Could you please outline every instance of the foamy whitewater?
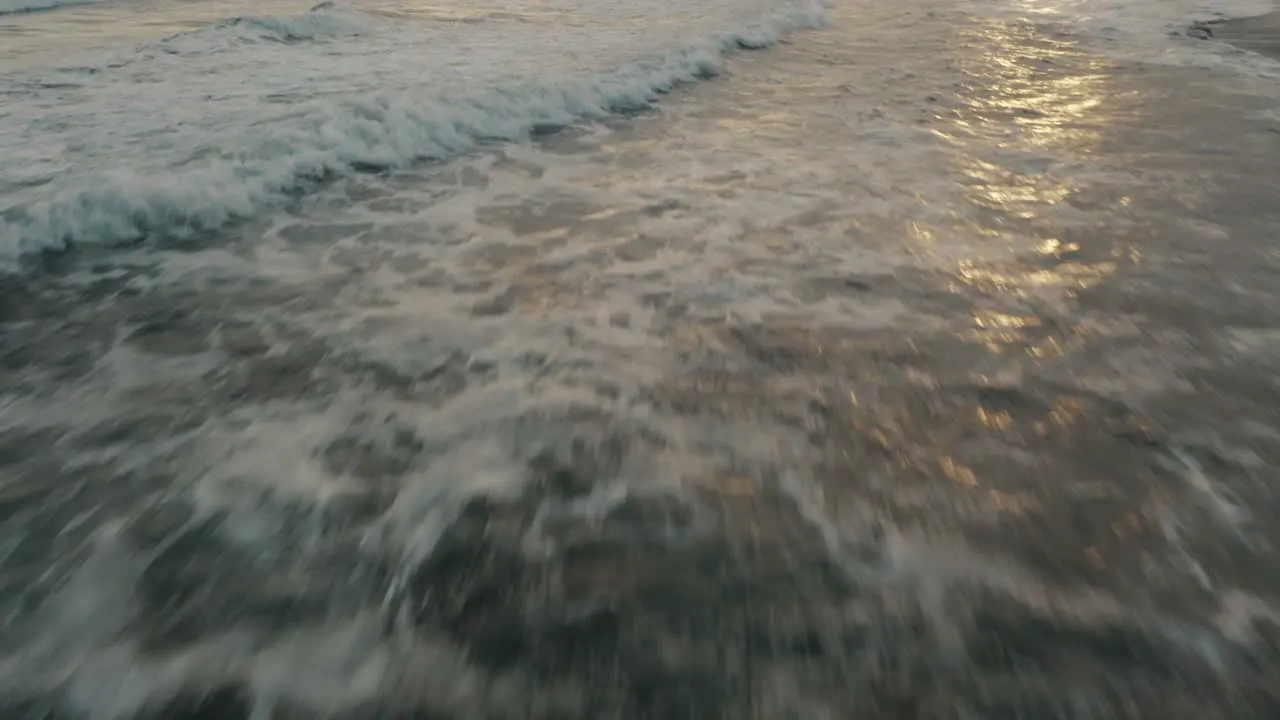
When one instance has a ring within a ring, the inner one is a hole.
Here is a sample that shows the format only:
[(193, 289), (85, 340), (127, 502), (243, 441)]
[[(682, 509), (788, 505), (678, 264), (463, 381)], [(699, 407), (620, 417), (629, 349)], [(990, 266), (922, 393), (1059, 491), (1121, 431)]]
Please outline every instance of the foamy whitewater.
[(1280, 160), (1280, 63), (1217, 41), (1193, 23), (1270, 11), (1265, 3), (1192, 0), (377, 0), (309, 6), (310, 0), (103, 0), (0, 15), (0, 720), (515, 720), (1122, 719), (1273, 720), (1280, 714), (1280, 509), (1273, 473), (1280, 464), (1280, 256), (1274, 194)]
[(455, 156), (484, 141), (517, 139), (534, 129), (641, 108), (678, 84), (716, 73), (725, 51), (769, 45), (787, 31), (821, 22), (816, 0), (710, 0), (685, 4), (581, 1), (543, 3), (527, 18), (471, 5), (462, 21), (377, 17), (351, 7), (323, 4), (295, 17), (244, 17), (150, 43), (116, 57), (4, 76), (1, 88), (9, 105), (0, 134), (0, 190), (4, 195), (4, 224), (0, 226), (0, 255), (10, 261), (25, 253), (83, 243), (113, 243), (146, 237), (189, 236), (276, 207), (315, 183), (356, 168), (392, 168)]

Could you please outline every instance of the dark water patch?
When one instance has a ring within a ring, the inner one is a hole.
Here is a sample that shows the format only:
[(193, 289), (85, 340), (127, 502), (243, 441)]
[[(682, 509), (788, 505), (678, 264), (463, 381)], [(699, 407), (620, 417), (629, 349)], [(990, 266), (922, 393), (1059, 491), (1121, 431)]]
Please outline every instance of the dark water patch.
[(149, 308), (127, 318), (125, 322), (135, 326), (126, 340), (144, 351), (162, 355), (177, 356), (201, 354), (210, 348), (210, 338), (213, 328), (205, 314), (193, 309), (192, 305), (180, 306), (169, 306)]
[(392, 421), (383, 426), (368, 428), (353, 427), (350, 434), (337, 437), (323, 448), (321, 455), (328, 469), (337, 477), (353, 476), (374, 482), (401, 477), (415, 467), (423, 457), (427, 446), (410, 428), (396, 426)]
[(126, 525), (126, 534), (136, 546), (147, 550), (162, 547), (172, 538), (177, 537), (191, 526), (199, 524), (195, 509), (189, 503), (174, 499), (159, 498), (141, 505), (138, 512)]
[(641, 539), (654, 534), (659, 538), (673, 534), (685, 534), (695, 522), (694, 511), (686, 502), (670, 496), (649, 498), (626, 498), (604, 517), (600, 530), (603, 534), (616, 537)]
[(156, 405), (148, 411), (143, 411), (133, 406), (103, 421), (75, 431), (66, 446), (69, 451), (106, 449), (110, 448), (125, 449), (138, 446), (165, 437), (178, 437), (197, 430), (208, 420), (207, 413), (195, 406), (184, 402), (185, 397), (156, 392)]
[(206, 693), (185, 693), (171, 700), (145, 720), (214, 720), (249, 720), (254, 716), (251, 692), (245, 687), (228, 686), (214, 689)]
[[(450, 627), (457, 637), (466, 641), (471, 658), (482, 665), (497, 670), (510, 669), (536, 655), (539, 638), (528, 627), (520, 609), (523, 594), (529, 590), (529, 581), (521, 571), (523, 563), (512, 553), (488, 553), (446, 543), (438, 548), (432, 560), (419, 572), (419, 577), (438, 577), (445, 580), (440, 589), (448, 588), (448, 593), (434, 592), (433, 608), (421, 607), (417, 614), (417, 622)], [(482, 577), (473, 577), (471, 573), (483, 573)]]
[(216, 343), (217, 349), (237, 359), (251, 359), (263, 356), (271, 349), (271, 344), (265, 335), (263, 328), (252, 323), (236, 319), (230, 319), (218, 325), (213, 333)]
[[(529, 469), (534, 483), (546, 489), (547, 493), (553, 497), (570, 500), (588, 496), (595, 487), (599, 479), (594, 474), (589, 466), (583, 467), (581, 463), (576, 463), (572, 460), (567, 464), (559, 461), (552, 452), (541, 452), (529, 461)], [(576, 458), (582, 458), (582, 450), (571, 454)]]
[(71, 383), (86, 377), (115, 343), (115, 329), (109, 325), (101, 325), (74, 316), (57, 318), (43, 318), (25, 323), (20, 327), (10, 326), (4, 334), (3, 367), (0, 373), (10, 374), (13, 385), (45, 389), (65, 383)]
[(278, 508), (271, 514), (281, 526), (267, 547), (237, 541), (226, 514), (208, 518), (186, 518), (182, 508), (156, 509), (135, 522), (130, 536), (150, 558), (135, 588), (141, 605), (134, 631), (148, 653), (176, 649), (238, 631), (257, 638), (279, 637), (292, 631), (320, 625), (332, 618), (345, 618), (377, 601), (390, 583), (389, 569), (362, 559), (358, 550), (359, 537), (367, 522), (343, 523), (336, 512), (324, 517), (307, 508)]
[(289, 243), (302, 245), (309, 244), (327, 247), (343, 240), (354, 238), (374, 228), (372, 224), (365, 223), (361, 224), (302, 224), (290, 225), (280, 230), (278, 235)]
[(24, 463), (40, 461), (42, 453), (52, 453), (55, 446), (66, 433), (66, 429), (55, 427), (50, 428), (8, 429), (0, 432), (0, 468), (11, 469)]
[(892, 277), (864, 275), (848, 275), (846, 276), (836, 276), (816, 277), (808, 281), (805, 288), (807, 292), (800, 295), (800, 299), (811, 302), (816, 301), (829, 297), (857, 297), (869, 292), (891, 290), (895, 284)]
[(520, 296), (520, 289), (515, 286), (511, 286), (492, 297), (477, 303), (472, 308), (472, 315), (478, 317), (491, 317), (505, 315), (513, 309)]
[(1041, 672), (1061, 676), (1084, 672), (1102, 677), (1116, 673), (1137, 673), (1168, 681), (1177, 680), (1180, 651), (1168, 647), (1140, 625), (1103, 622), (1091, 625), (1078, 620), (1038, 617), (1010, 603), (994, 600), (974, 613), (971, 639), (967, 644), (968, 657), (977, 667), (1005, 672)]
[(813, 334), (806, 329), (763, 325), (755, 327), (733, 327), (728, 332), (730, 337), (748, 357), (756, 360), (772, 372), (796, 373), (812, 368), (815, 362), (823, 362), (814, 351)]
[(275, 354), (257, 356), (244, 362), (223, 364), (210, 371), (203, 379), (208, 393), (205, 400), (216, 406), (255, 404), (284, 400), (297, 400), (322, 397), (337, 389), (339, 380), (327, 371), (329, 347), (318, 340), (291, 340), (282, 351)]
[[(774, 496), (719, 506), (711, 497), (693, 508), (684, 500), (660, 496), (628, 499), (604, 514), (598, 523), (566, 515), (554, 522), (555, 552), (547, 561), (532, 561), (521, 554), (521, 543), (536, 517), (546, 517), (546, 504), (582, 498), (592, 491), (591, 471), (574, 470), (561, 459), (543, 455), (534, 461), (535, 482), (525, 497), (513, 503), (473, 502), (443, 537), (432, 556), (417, 570), (408, 602), (417, 607), (417, 623), (451, 634), (479, 664), (497, 671), (519, 669), (550, 683), (572, 680), (588, 689), (583, 718), (603, 711), (623, 717), (731, 717), (752, 707), (752, 663), (814, 655), (831, 631), (817, 626), (822, 613), (794, 609), (794, 603), (822, 605), (849, 593), (834, 569), (795, 560), (825, 557), (816, 538), (805, 538), (804, 524), (783, 497)], [(727, 531), (706, 535), (686, 531), (704, 520)], [(800, 625), (779, 629), (773, 626), (780, 616), (795, 617)], [(836, 638), (853, 638), (858, 631), (836, 634)], [(578, 458), (580, 467), (594, 464), (585, 457)], [(705, 511), (716, 517), (696, 520)]]
[(413, 358), (411, 366), (364, 357), (357, 353), (334, 353), (333, 362), (334, 368), (350, 379), (366, 383), (381, 392), (402, 399), (425, 403), (432, 407), (440, 406), (464, 392), (492, 381), (497, 377), (497, 369), (492, 363), (479, 359), (459, 350), (434, 348), (424, 348)]
[(1254, 17), (1227, 20), (1194, 26), (1189, 32), (1205, 39), (1215, 39), (1249, 51), (1280, 60), (1280, 13), (1274, 12)]
[(82, 720), (81, 716), (69, 713), (60, 709), (57, 703), (51, 700), (31, 699), (18, 697), (0, 698), (0, 717), (13, 720)]

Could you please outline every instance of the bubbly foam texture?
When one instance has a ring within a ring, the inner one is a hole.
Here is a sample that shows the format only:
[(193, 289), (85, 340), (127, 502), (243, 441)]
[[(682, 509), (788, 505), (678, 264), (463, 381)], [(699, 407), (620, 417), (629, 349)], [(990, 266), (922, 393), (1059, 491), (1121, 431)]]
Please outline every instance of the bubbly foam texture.
[[(372, 173), (336, 173), (295, 204), (228, 227), (208, 244), (104, 252), (51, 283), (13, 292), (44, 321), (5, 323), (0, 404), (0, 499), (17, 499), (16, 532), (1, 539), (0, 698), (27, 698), (92, 718), (177, 717), (170, 702), (207, 694), (226, 717), (384, 717), (401, 710), (464, 717), (621, 717), (656, 695), (680, 701), (655, 715), (874, 717), (887, 674), (924, 677), (902, 699), (984, 718), (1006, 709), (1081, 707), (1121, 685), (1154, 708), (1228, 696), (1214, 683), (1251, 672), (1275, 603), (1243, 573), (1213, 567), (1221, 543), (1251, 542), (1249, 455), (1231, 443), (1193, 437), (1132, 437), (1138, 407), (1183, 382), (1190, 361), (1180, 343), (1095, 352), (1097, 336), (1143, 336), (1142, 317), (1089, 315), (1075, 298), (1123, 258), (1073, 241), (1159, 225), (1164, 206), (1093, 201), (1136, 195), (1153, 183), (1101, 158), (1089, 116), (1127, 123), (1125, 86), (1106, 87), (1083, 54), (1041, 42), (1036, 32), (887, 5), (846, 9), (839, 28), (731, 65), (732, 79), (673, 96), (659, 117), (575, 125), (514, 144), (482, 144), (452, 160)], [(243, 20), (166, 39), (154, 58), (129, 55), (85, 74), (124, 72), (162, 82), (146, 63), (198, 63), (226, 53), (357, 52), (357, 40), (390, 50), (405, 43), (380, 17), (337, 9), (336, 22), (281, 31)], [(541, 52), (550, 65), (633, 41), (650, 48), (652, 13), (643, 4), (598, 18), (573, 5), (512, 18), (482, 4), (432, 15), (441, 48), (542, 33), (539, 22), (610, 38)], [(384, 62), (386, 82), (413, 93), (414, 72), (375, 52), (361, 61), (262, 71), (282, 114), (267, 130), (304, 127), (325, 96)], [(1157, 517), (1165, 524), (1106, 555), (1111, 567), (1079, 569), (1089, 549), (1081, 518)], [(753, 676), (703, 705), (686, 683), (738, 673), (723, 658), (749, 658)], [(424, 81), (465, 98), (478, 61), (469, 55)], [(1199, 169), (1159, 176), (1162, 194), (1202, 186)], [(1169, 234), (1222, 240), (1223, 229), (1180, 222)], [(381, 143), (382, 115), (331, 133), (348, 143), (356, 126)], [(492, 72), (522, 89), (520, 69), (492, 58)], [(300, 145), (262, 146), (286, 159), (318, 137), (299, 131)], [(698, 22), (693, 6), (676, 5), (674, 30)], [(186, 82), (226, 91), (230, 82), (195, 75)], [(1266, 338), (1230, 337), (1261, 356)], [(1037, 71), (1070, 82), (1019, 83)]]
[(389, 22), (329, 4), (293, 18), (243, 18), (168, 39), (95, 65), (32, 71), (2, 79), (14, 105), (0, 135), (0, 184), (8, 204), (0, 230), (0, 254), (12, 261), (23, 254), (78, 244), (192, 236), (279, 205), (312, 185), (355, 168), (391, 168), (466, 152), (485, 140), (520, 138), (532, 129), (641, 108), (675, 85), (717, 72), (723, 53), (736, 47), (762, 47), (789, 30), (819, 23), (820, 9), (812, 0), (701, 0), (680, 6), (601, 2), (551, 5), (581, 20), (567, 25), (501, 18), (466, 24), (426, 20)]

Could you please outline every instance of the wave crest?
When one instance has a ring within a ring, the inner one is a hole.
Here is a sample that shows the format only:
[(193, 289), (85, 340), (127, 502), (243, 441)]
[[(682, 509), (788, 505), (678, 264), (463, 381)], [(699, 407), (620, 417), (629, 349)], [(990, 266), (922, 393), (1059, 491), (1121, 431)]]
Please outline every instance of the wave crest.
[(240, 152), (215, 154), (177, 168), (166, 177), (120, 170), (63, 191), (51, 199), (9, 210), (0, 225), (0, 255), (14, 261), (24, 255), (90, 243), (119, 244), (147, 239), (182, 238), (213, 230), (277, 206), (326, 178), (360, 169), (400, 167), (426, 159), (447, 159), (473, 149), (479, 142), (520, 139), (534, 130), (646, 107), (678, 85), (716, 74), (725, 54), (736, 49), (765, 47), (791, 30), (820, 25), (823, 11), (817, 3), (799, 2), (782, 11), (713, 38), (662, 55), (643, 58), (605, 73), (478, 89), (467, 93), (400, 93), (347, 102), (290, 120)]

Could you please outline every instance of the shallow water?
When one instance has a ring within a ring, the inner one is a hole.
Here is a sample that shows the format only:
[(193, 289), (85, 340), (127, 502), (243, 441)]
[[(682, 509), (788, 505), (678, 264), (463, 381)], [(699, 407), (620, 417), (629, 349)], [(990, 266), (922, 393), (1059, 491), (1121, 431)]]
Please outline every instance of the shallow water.
[[(1116, 47), (1090, 23), (1027, 20), (940, 1), (905, 5), (834, 4), (825, 27), (728, 61), (720, 77), (666, 94), (656, 106), (506, 141), (473, 143), (461, 156), (346, 169), (209, 230), (149, 234), (135, 246), (83, 241), (74, 252), (23, 259), (0, 282), (0, 508), (7, 526), (0, 552), (0, 681), (17, 717), (580, 717), (1267, 718), (1275, 716), (1277, 454), (1275, 229), (1276, 97), (1265, 60), (1167, 31), (1156, 12), (1124, 27), (1147, 43)], [(106, 122), (89, 128), (112, 143), (75, 157), (104, 164), (135, 142), (164, 150), (152, 129), (114, 135)], [(235, 137), (271, 76), (205, 121)], [(455, 81), (524, 68), (467, 58)], [(143, 77), (83, 88), (95, 102)], [(413, 70), (385, 58), (389, 82), (410, 82)], [(335, 73), (307, 91), (341, 90), (350, 77)], [(543, 55), (549, 65), (585, 49), (565, 44)], [(626, 33), (626, 48), (647, 47), (655, 35)]]

